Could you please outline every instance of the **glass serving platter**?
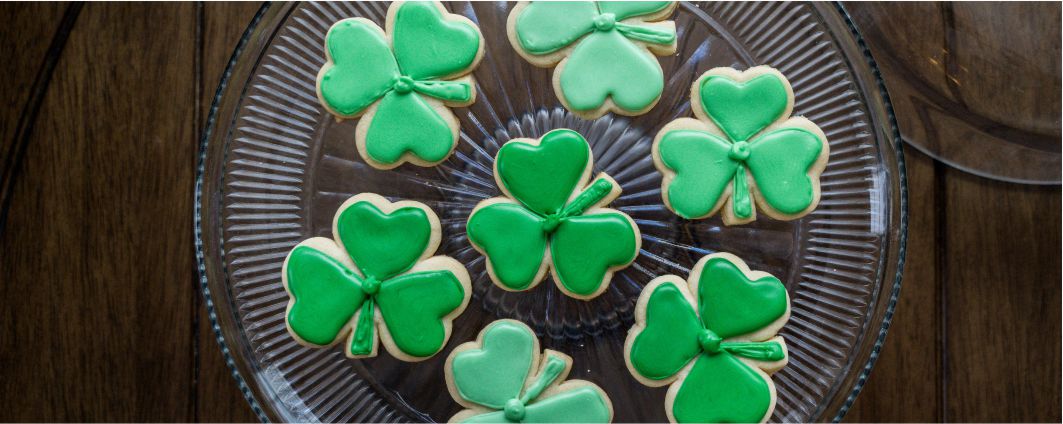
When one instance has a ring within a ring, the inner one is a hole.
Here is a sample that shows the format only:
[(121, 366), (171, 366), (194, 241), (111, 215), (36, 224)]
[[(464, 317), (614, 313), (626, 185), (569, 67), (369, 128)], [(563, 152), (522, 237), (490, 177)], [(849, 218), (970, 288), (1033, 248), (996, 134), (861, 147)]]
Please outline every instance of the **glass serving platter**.
[[(486, 39), (486, 54), (475, 74), (478, 96), (471, 107), (454, 109), (462, 128), (456, 154), (435, 168), (406, 165), (387, 172), (371, 168), (358, 156), (354, 141), (355, 120), (339, 123), (318, 104), (314, 79), (324, 60), (323, 37), (333, 22), (357, 15), (382, 24), (387, 3), (309, 3), (265, 5), (254, 19), (226, 71), (208, 121), (196, 194), (196, 243), (204, 294), (223, 352), (251, 406), (263, 421), (444, 421), (460, 409), (446, 391), (442, 366), (452, 348), (473, 338), (487, 323), (503, 317), (524, 321), (540, 335), (543, 347), (569, 353), (576, 362), (571, 377), (593, 381), (610, 393), (617, 421), (664, 421), (665, 389), (640, 385), (625, 369), (623, 345), (640, 289), (655, 276), (669, 273), (684, 276), (700, 257), (718, 251), (734, 252), (755, 269), (767, 271), (784, 280), (792, 300), (792, 317), (782, 332), (791, 354), (789, 365), (774, 376), (779, 400), (771, 421), (820, 421), (841, 419), (866, 379), (886, 333), (900, 286), (906, 226), (904, 170), (891, 110), (873, 62), (841, 6), (827, 3), (682, 3), (674, 16), (678, 31), (678, 53), (661, 59), (667, 83), (660, 103), (644, 116), (623, 117), (610, 114), (589, 122), (564, 110), (551, 88), (551, 69), (536, 68), (519, 57), (506, 39), (505, 24), (512, 2), (451, 3), (446, 7), (477, 22)], [(339, 347), (312, 350), (296, 343), (285, 329), (284, 313), (288, 299), (279, 274), (287, 251), (304, 238), (330, 235), (332, 215), (346, 198), (361, 191), (420, 201), (433, 208), (442, 219), (444, 239), (440, 251), (466, 264), (473, 278), (473, 298), (441, 354), (420, 363), (403, 363), (384, 353), (366, 361), (346, 358)], [(659, 127), (676, 118), (690, 115), (689, 86), (703, 72), (718, 65), (740, 68), (768, 64), (788, 75), (796, 95), (794, 114), (811, 118), (825, 131), (831, 146), (830, 162), (822, 175), (822, 199), (817, 210), (797, 221), (782, 222), (763, 216), (751, 224), (725, 227), (718, 216), (698, 221), (682, 220), (664, 207), (660, 195), (661, 176), (651, 163), (650, 144)], [(642, 250), (632, 266), (616, 274), (606, 293), (588, 302), (567, 298), (549, 281), (521, 294), (506, 292), (490, 283), (483, 260), (465, 237), (465, 222), (474, 204), (499, 194), (491, 173), (494, 154), (502, 143), (516, 137), (537, 137), (554, 128), (571, 128), (585, 135), (594, 151), (595, 172), (609, 172), (624, 191), (612, 205), (634, 217), (643, 235)]]

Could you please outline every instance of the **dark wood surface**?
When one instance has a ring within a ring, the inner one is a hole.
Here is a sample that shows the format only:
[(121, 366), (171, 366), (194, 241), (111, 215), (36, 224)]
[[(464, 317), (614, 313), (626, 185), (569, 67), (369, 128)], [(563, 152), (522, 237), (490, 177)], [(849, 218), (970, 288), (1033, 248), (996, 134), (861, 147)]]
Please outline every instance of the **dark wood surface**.
[[(0, 421), (255, 421), (235, 383), (206, 320), (194, 265), (191, 224), (193, 178), (199, 138), (211, 98), (234, 46), (259, 5), (255, 4), (7, 4), (0, 5), (8, 24), (0, 29), (3, 117), (0, 121), (0, 293), (5, 301), (0, 326)], [(904, 287), (887, 343), (867, 385), (846, 420), (855, 421), (1060, 421), (1061, 364), (1061, 195), (1059, 186), (1036, 187), (997, 182), (957, 171), (914, 150), (906, 149), (910, 196), (910, 225)], [(1012, 108), (1038, 108), (1041, 104), (1016, 102)], [(991, 84), (963, 90), (992, 90)]]

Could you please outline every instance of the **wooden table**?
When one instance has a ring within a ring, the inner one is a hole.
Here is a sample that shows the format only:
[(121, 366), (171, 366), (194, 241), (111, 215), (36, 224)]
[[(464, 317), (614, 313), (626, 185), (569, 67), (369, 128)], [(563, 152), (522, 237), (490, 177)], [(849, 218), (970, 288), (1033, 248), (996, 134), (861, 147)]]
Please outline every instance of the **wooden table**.
[[(8, 23), (0, 31), (3, 117), (0, 121), (0, 255), (0, 295), (4, 300), (0, 349), (0, 421), (251, 421), (255, 419), (233, 380), (208, 325), (195, 270), (192, 240), (192, 190), (200, 135), (209, 104), (233, 48), (258, 4), (13, 4), (0, 5)], [(868, 384), (846, 419), (856, 421), (1060, 421), (1061, 187), (1038, 187), (997, 182), (960, 172), (906, 148), (910, 196), (910, 225), (904, 287), (887, 343)]]

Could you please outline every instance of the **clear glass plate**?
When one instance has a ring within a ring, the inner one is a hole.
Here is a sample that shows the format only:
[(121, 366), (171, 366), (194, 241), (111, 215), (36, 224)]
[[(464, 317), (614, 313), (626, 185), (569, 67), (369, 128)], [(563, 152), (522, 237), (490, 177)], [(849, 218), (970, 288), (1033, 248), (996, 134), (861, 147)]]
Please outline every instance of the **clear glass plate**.
[[(1060, 4), (1047, 3), (971, 2), (867, 2), (850, 5), (851, 15), (875, 53), (887, 86), (892, 93), (902, 136), (905, 142), (944, 163), (979, 176), (1011, 182), (1031, 184), (1061, 184), (1061, 101), (1055, 94), (1061, 91), (1060, 38)], [(918, 36), (904, 36), (914, 31)]]
[[(475, 74), (479, 96), (471, 107), (455, 109), (463, 130), (455, 155), (433, 169), (405, 165), (389, 172), (372, 169), (359, 158), (353, 140), (355, 121), (338, 123), (319, 106), (314, 90), (316, 73), (324, 60), (323, 37), (330, 25), (341, 18), (362, 16), (381, 24), (388, 5), (376, 3), (312, 3), (268, 5), (258, 14), (233, 57), (217, 95), (204, 140), (201, 179), (197, 186), (196, 237), (204, 292), (222, 347), (249, 402), (262, 419), (280, 421), (444, 421), (460, 409), (445, 389), (442, 365), (451, 348), (474, 337), (488, 323), (501, 317), (522, 320), (538, 332), (544, 347), (563, 351), (576, 359), (572, 377), (594, 381), (610, 393), (618, 421), (664, 421), (664, 388), (645, 388), (627, 373), (623, 357), (623, 343), (641, 287), (654, 277), (667, 273), (685, 275), (698, 258), (716, 251), (734, 252), (756, 269), (770, 272), (784, 280), (792, 299), (792, 317), (783, 331), (791, 354), (789, 366), (775, 375), (779, 399), (772, 421), (838, 420), (848, 408), (870, 370), (886, 332), (899, 288), (906, 223), (904, 173), (891, 110), (871, 59), (840, 6), (829, 4), (775, 3), (683, 3), (676, 13), (678, 53), (660, 59), (668, 81), (661, 102), (646, 115), (630, 118), (608, 115), (590, 122), (576, 118), (561, 107), (551, 88), (551, 70), (532, 67), (513, 51), (505, 35), (505, 21), (512, 3), (447, 3), (448, 9), (477, 21), (488, 43), (485, 57)], [(437, 211), (443, 223), (444, 241), (440, 251), (465, 263), (473, 276), (474, 296), (466, 312), (455, 322), (451, 340), (437, 357), (411, 365), (384, 354), (369, 360), (350, 360), (338, 348), (312, 349), (300, 346), (286, 333), (284, 315), (287, 298), (279, 273), (288, 250), (305, 237), (329, 235), (332, 216), (342, 201), (359, 191), (422, 201)], [(789, 77), (797, 97), (795, 112), (820, 124), (831, 144), (830, 162), (822, 177), (822, 199), (818, 209), (799, 221), (783, 222), (764, 217), (746, 226), (724, 227), (718, 217), (700, 221), (684, 221), (665, 209), (660, 198), (660, 175), (651, 164), (650, 143), (658, 129), (672, 119), (690, 115), (689, 86), (699, 74), (717, 65), (744, 68), (759, 64), (773, 65)], [(610, 173), (625, 191), (612, 205), (634, 217), (643, 233), (643, 248), (634, 265), (616, 274), (608, 291), (588, 303), (565, 297), (549, 282), (525, 293), (506, 293), (489, 282), (483, 261), (465, 238), (464, 225), (471, 208), (481, 199), (499, 194), (491, 175), (493, 157), (500, 144), (514, 137), (535, 137), (562, 126), (582, 132), (593, 146), (596, 170)]]

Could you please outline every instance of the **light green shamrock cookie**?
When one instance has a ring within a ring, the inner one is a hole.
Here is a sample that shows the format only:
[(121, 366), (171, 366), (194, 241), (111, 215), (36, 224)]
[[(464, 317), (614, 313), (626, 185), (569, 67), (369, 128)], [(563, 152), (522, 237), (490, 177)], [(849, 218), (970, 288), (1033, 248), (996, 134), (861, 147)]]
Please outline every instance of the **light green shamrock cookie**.
[(611, 423), (613, 413), (611, 402), (605, 392), (595, 384), (581, 380), (565, 380), (572, 366), (572, 358), (562, 353), (546, 349), (541, 355), (539, 342), (532, 330), (517, 320), (499, 320), (491, 323), (481, 332), (476, 341), (459, 345), (448, 357), (445, 366), (445, 376), (449, 392), (458, 403), (467, 408), (450, 419), (452, 423)]
[(806, 118), (790, 117), (794, 101), (793, 91), (787, 79), (774, 68), (759, 66), (741, 72), (728, 68), (714, 68), (697, 79), (692, 86), (691, 107), (697, 119), (682, 118), (665, 125), (655, 138), (652, 150), (655, 166), (663, 173), (662, 196), (666, 206), (680, 216), (689, 219), (706, 218), (720, 211), (725, 225), (745, 224), (756, 219), (757, 209), (775, 219), (790, 220), (800, 218), (815, 209), (820, 199), (819, 178), (829, 159), (829, 147), (826, 136), (820, 128)]
[(684, 423), (763, 422), (771, 416), (776, 402), (776, 390), (770, 375), (786, 365), (788, 356), (784, 340), (776, 335), (789, 318), (790, 312), (788, 295), (782, 283), (768, 273), (750, 270), (742, 260), (732, 254), (718, 253), (703, 258), (693, 267), (688, 280), (672, 275), (658, 276), (645, 287), (636, 305), (636, 323), (629, 332), (625, 346), (625, 357), (630, 372), (641, 383), (654, 387), (669, 385), (665, 406), (669, 421)]
[(282, 280), (290, 299), (285, 317), (289, 333), (301, 344), (313, 347), (331, 346), (347, 336), (346, 355), (353, 358), (376, 357), (379, 339), (392, 356), (405, 361), (421, 361), (436, 354), (449, 338), (452, 320), (464, 311), (471, 294), (469, 274), (462, 264), (447, 256), (432, 256), (439, 246), (441, 236), (439, 220), (433, 211), (421, 203), (410, 201), (390, 202), (377, 194), (363, 193), (351, 198), (340, 206), (333, 222), (334, 239), (316, 237), (303, 241), (293, 248), (284, 262)]
[(532, 64), (541, 67), (557, 67), (552, 78), (555, 92), (565, 107), (584, 119), (595, 119), (609, 112), (632, 116), (645, 113), (658, 102), (664, 87), (663, 70), (656, 57), (674, 54), (676, 47), (676, 29), (673, 21), (654, 22), (670, 17), (676, 6), (676, 1), (625, 1), (571, 2), (533, 1), (519, 3), (510, 13), (507, 23), (508, 36), (515, 50)]
[(596, 297), (606, 289), (614, 271), (628, 266), (635, 258), (641, 245), (640, 233), (634, 221), (625, 213), (604, 207), (620, 194), (621, 188), (604, 172), (588, 185), (592, 164), (591, 150), (585, 139), (577, 132), (565, 128), (549, 132), (539, 139), (514, 139), (502, 146), (497, 155), (494, 167), (495, 180), (506, 196), (484, 200), (473, 209), (467, 224), (467, 234), (474, 248), (486, 256), (488, 273), (497, 286), (509, 291), (524, 291), (536, 286), (550, 269), (559, 289), (570, 296), (584, 300)]
[(448, 107), (468, 106), (475, 100), (475, 86), (469, 73), (477, 66), (484, 52), (484, 40), (478, 28), (467, 18), (447, 12), (440, 2), (407, 1), (391, 3), (387, 14), (386, 33), (371, 21), (363, 18), (344, 19), (334, 24), (326, 35), (325, 48), (327, 60), (317, 76), (317, 95), (327, 110), (339, 119), (361, 117), (356, 130), (356, 141), (359, 153), (368, 164), (379, 169), (392, 169), (407, 161), (420, 166), (433, 166), (445, 160), (456, 146), (460, 124)]

